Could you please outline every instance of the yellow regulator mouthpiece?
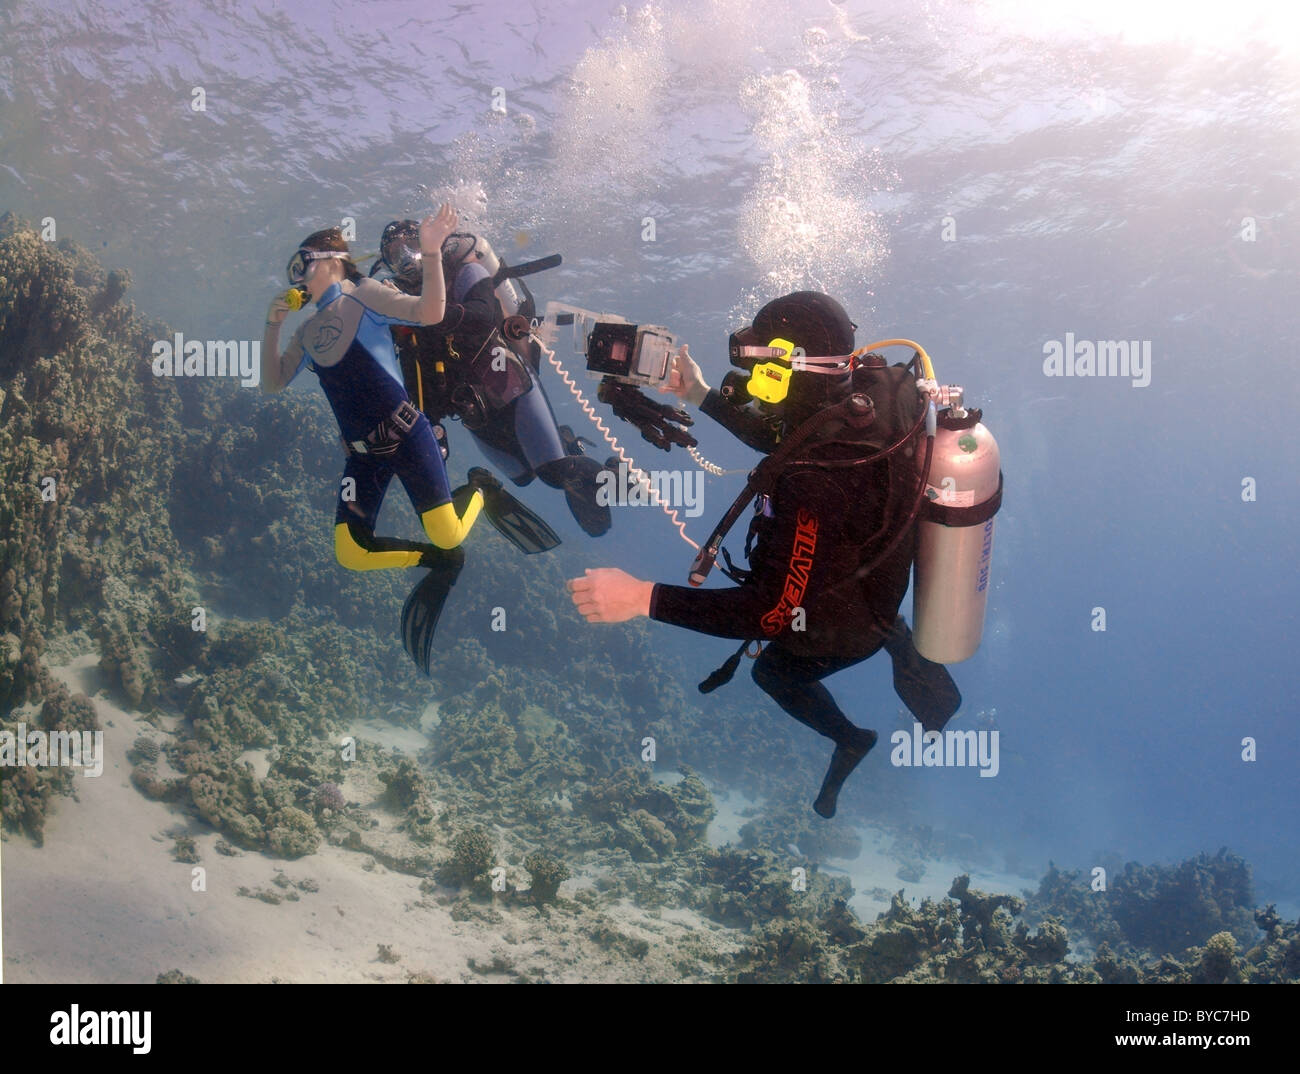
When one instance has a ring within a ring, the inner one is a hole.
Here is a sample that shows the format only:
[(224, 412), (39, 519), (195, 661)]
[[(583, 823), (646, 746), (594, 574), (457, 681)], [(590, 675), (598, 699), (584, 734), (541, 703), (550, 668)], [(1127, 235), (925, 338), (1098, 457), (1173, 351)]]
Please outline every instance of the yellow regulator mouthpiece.
[(788, 363), (795, 348), (793, 343), (787, 340), (778, 338), (769, 342), (768, 347), (781, 349), (784, 353), (782, 358), (753, 365), (747, 387), (749, 394), (754, 398), (770, 404), (781, 403), (788, 393), (792, 370)]
[(307, 302), (310, 298), (310, 293), (304, 289), (293, 287), (285, 292), (283, 299), (288, 306), (290, 310), (295, 312), (301, 309)]

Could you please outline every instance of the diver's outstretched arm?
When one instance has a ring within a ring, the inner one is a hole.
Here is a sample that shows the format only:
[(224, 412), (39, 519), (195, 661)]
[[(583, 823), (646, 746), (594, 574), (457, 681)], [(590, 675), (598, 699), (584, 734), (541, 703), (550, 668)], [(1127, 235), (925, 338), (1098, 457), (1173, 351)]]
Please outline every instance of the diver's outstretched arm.
[(618, 623), (649, 614), (654, 583), (639, 580), (617, 568), (590, 568), (584, 571), (584, 576), (570, 580), (567, 585), (579, 613), (592, 623)]

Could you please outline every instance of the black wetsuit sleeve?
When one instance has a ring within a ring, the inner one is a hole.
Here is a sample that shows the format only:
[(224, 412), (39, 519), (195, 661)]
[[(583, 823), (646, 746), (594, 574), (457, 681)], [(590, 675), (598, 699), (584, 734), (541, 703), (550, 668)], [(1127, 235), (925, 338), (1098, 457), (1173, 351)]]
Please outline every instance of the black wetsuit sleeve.
[(783, 478), (777, 489), (778, 510), (752, 558), (752, 574), (742, 586), (724, 589), (701, 589), (657, 583), (651, 593), (650, 618), (666, 623), (723, 638), (772, 640), (789, 633), (793, 609), (804, 606), (806, 616), (814, 616), (819, 594), (852, 570), (845, 562), (856, 563), (858, 549), (847, 540), (843, 523), (849, 504), (837, 484), (824, 473), (808, 472)]
[(749, 447), (766, 454), (772, 452), (780, 440), (775, 423), (748, 409), (738, 409), (726, 401), (719, 391), (711, 389), (700, 407), (701, 411), (718, 422)]

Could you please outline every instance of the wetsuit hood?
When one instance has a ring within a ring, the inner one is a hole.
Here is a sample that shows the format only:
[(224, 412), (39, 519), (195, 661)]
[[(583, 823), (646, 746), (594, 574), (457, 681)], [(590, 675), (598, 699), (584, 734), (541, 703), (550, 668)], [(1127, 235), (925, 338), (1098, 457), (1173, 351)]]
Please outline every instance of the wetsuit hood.
[(846, 354), (853, 350), (855, 326), (839, 302), (830, 296), (817, 292), (803, 291), (789, 294), (773, 300), (760, 309), (753, 321), (754, 335), (765, 343), (778, 338), (791, 341), (811, 356)]
[[(809, 356), (843, 355), (853, 351), (855, 326), (839, 301), (821, 292), (802, 291), (788, 294), (771, 301), (761, 308), (755, 316), (751, 330), (752, 338), (764, 344), (776, 339), (788, 340)], [(846, 399), (852, 389), (852, 375), (847, 371), (842, 375), (817, 374), (796, 371), (791, 377), (788, 395), (779, 406), (781, 419), (787, 432), (801, 425), (819, 411)]]

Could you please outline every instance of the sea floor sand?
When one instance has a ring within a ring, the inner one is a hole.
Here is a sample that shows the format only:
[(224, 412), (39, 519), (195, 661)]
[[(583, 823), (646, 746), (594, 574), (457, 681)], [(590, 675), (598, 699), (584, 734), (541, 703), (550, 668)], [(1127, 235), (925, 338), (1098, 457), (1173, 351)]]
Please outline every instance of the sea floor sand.
[[(291, 862), (248, 850), (229, 857), (216, 851), (220, 833), (171, 805), (147, 799), (131, 783), (127, 750), (152, 725), (105, 696), (93, 653), (51, 670), (68, 688), (91, 696), (105, 733), (105, 765), (101, 777), (77, 776), (77, 799), (60, 798), (47, 822), (44, 848), (18, 836), (7, 838), (0, 853), (5, 982), (152, 982), (160, 972), (176, 968), (205, 982), (404, 982), (417, 971), (441, 981), (631, 981), (707, 979), (745, 942), (745, 930), (724, 927), (686, 908), (646, 909), (627, 900), (593, 909), (571, 902), (541, 911), (518, 900), (473, 904), (447, 893), (422, 891), (419, 878), (387, 868), (364, 854), (327, 843), (311, 856)], [(928, 861), (920, 883), (901, 882), (885, 830), (865, 827), (859, 857), (819, 865), (848, 873), (857, 891), (851, 904), (865, 924), (887, 908), (891, 894), (903, 887), (908, 897), (943, 897), (956, 874), (970, 871), (976, 887), (1016, 892), (1029, 883), (1025, 878), (980, 873), (957, 861)], [(363, 720), (351, 733), (415, 755), (438, 716), (431, 709), (417, 730)], [(739, 828), (759, 803), (715, 787), (719, 812), (708, 836), (715, 847), (738, 839)], [(176, 835), (190, 835), (200, 855), (199, 867), (173, 860)], [(600, 867), (578, 867), (560, 895), (591, 887)], [(250, 750), (245, 759), (265, 773), (266, 752)]]
[[(540, 980), (564, 981), (671, 980), (681, 975), (681, 945), (720, 957), (737, 947), (744, 934), (717, 925), (688, 910), (647, 911), (625, 902), (597, 909), (539, 911), (527, 905), (478, 906), (462, 921), (421, 890), (419, 878), (389, 870), (354, 851), (326, 844), (309, 857), (289, 862), (252, 851), (226, 857), (215, 850), (220, 834), (171, 806), (145, 798), (131, 785), (126, 750), (151, 725), (98, 692), (96, 657), (89, 654), (53, 671), (70, 689), (91, 695), (105, 733), (105, 769), (100, 777), (77, 776), (77, 799), (60, 798), (47, 823), (43, 848), (22, 837), (7, 837), (0, 855), (0, 882), (3, 886), (5, 982), (153, 982), (160, 972), (176, 968), (205, 982), (405, 982), (411, 972), (424, 972), (441, 981)], [(196, 866), (172, 860), (173, 838), (181, 833), (195, 839), (206, 890), (194, 890)], [(626, 943), (646, 942), (645, 956), (622, 958), (608, 949), (611, 935)], [(392, 745), (417, 746), (418, 733), (396, 729)], [(281, 898), (277, 904), (238, 894), (240, 888)], [(587, 886), (590, 880), (580, 873), (563, 890)], [(380, 944), (390, 947), (394, 963), (380, 959)], [(354, 731), (368, 736), (376, 729), (360, 725)], [(266, 758), (249, 757), (256, 768)]]

